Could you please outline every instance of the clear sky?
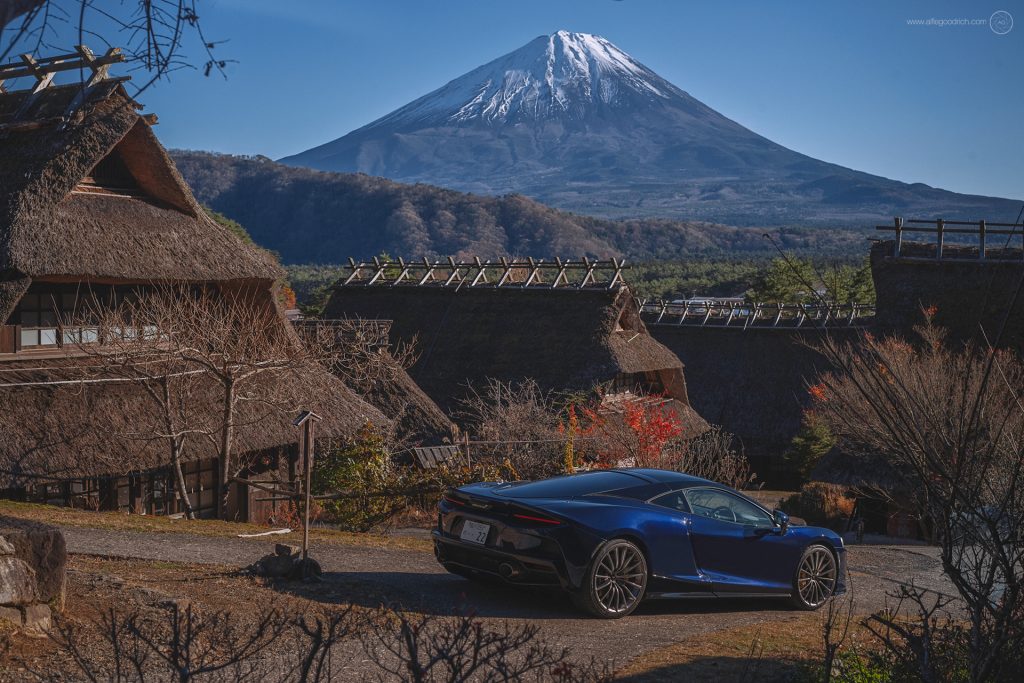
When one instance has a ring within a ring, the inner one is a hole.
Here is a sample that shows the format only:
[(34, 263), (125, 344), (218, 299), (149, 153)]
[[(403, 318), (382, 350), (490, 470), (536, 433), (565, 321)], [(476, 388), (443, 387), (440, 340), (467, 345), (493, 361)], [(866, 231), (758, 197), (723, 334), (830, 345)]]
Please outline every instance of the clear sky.
[[(222, 56), (239, 60), (230, 66), (228, 80), (183, 71), (141, 95), (147, 109), (160, 115), (158, 133), (166, 146), (280, 157), (334, 139), (541, 35), (562, 29), (600, 34), (679, 87), (739, 123), (787, 147), (826, 161), (909, 182), (922, 182), (956, 191), (1024, 199), (1024, 0), (977, 0), (961, 2), (894, 0), (765, 1), (599, 0), (203, 0), (198, 3), (209, 39), (231, 39), (219, 49)], [(908, 20), (947, 19), (987, 20), (997, 10), (1009, 11), (1017, 24), (1002, 36), (987, 25), (909, 25)]]

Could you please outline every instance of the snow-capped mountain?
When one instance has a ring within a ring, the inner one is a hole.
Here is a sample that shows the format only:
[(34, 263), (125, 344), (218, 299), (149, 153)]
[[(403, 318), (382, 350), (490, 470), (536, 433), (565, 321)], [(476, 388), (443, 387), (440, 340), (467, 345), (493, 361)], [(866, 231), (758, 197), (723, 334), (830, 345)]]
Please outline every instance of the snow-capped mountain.
[(732, 121), (673, 85), (603, 37), (560, 31), (539, 38), (336, 140), (281, 160), (286, 164), (333, 171), (363, 172), (405, 182), (422, 182), (487, 194), (522, 193), (558, 207), (609, 217), (656, 216), (710, 220), (741, 225), (843, 223), (866, 225), (899, 214), (990, 219), (1014, 217), (1019, 204), (1007, 200), (954, 194), (919, 184), (910, 185), (825, 163), (783, 147)]
[(627, 106), (685, 95), (669, 83), (603, 38), (587, 34), (560, 31), (549, 36), (541, 36), (519, 49), (472, 71), (429, 94), (372, 123), (366, 127), (421, 125), (462, 125), (478, 122), (496, 125), (561, 118), (580, 119), (590, 112), (608, 107)]

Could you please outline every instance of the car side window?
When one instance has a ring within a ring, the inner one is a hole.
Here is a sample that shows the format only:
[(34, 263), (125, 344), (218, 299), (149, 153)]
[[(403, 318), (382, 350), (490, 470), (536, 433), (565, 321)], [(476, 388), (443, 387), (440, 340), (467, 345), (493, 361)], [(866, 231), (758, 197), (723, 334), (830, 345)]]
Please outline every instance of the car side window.
[(694, 514), (716, 520), (741, 524), (747, 526), (773, 526), (774, 520), (765, 511), (753, 504), (737, 496), (720, 489), (706, 488), (691, 488), (684, 491), (685, 500)]
[(690, 510), (682, 491), (676, 491), (662, 495), (651, 500), (652, 504), (684, 512), (689, 512)]

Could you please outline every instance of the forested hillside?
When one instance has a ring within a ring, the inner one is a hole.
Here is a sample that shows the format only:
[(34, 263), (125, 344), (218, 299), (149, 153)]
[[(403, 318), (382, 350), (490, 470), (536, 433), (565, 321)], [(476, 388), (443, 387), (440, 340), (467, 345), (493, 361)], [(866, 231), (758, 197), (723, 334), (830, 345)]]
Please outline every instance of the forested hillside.
[[(408, 185), (361, 174), (329, 173), (285, 166), (263, 157), (241, 157), (189, 151), (175, 151), (172, 157), (201, 202), (243, 224), (257, 243), (280, 254), (285, 263), (339, 263), (350, 257), (365, 258), (384, 252), (403, 257), (468, 256), (598, 257), (625, 256), (633, 260), (674, 259), (731, 254), (764, 254), (771, 250), (760, 229), (731, 227), (717, 224), (654, 219), (606, 220), (555, 210), (519, 195), (491, 197), (453, 191), (423, 184)], [(858, 231), (814, 229), (773, 231), (785, 249), (825, 254), (849, 254), (862, 250), (864, 233)]]

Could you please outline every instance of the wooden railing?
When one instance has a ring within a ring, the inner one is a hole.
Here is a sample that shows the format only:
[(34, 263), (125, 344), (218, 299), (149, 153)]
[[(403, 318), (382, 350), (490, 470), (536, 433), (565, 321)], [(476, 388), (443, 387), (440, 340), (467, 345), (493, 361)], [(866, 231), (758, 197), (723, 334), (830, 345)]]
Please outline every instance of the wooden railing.
[[(905, 253), (903, 241), (904, 233), (934, 235), (934, 240), (923, 245), (934, 248), (933, 255), (923, 257), (938, 260), (945, 258), (970, 258), (974, 253), (957, 248), (951, 253), (946, 247), (951, 246), (965, 247), (963, 240), (956, 237), (963, 235), (977, 236), (977, 260), (1024, 260), (1024, 244), (1019, 252), (1009, 248), (1014, 237), (1021, 237), (1024, 241), (1024, 223), (993, 223), (982, 220), (976, 222), (960, 221), (907, 219), (895, 216), (893, 225), (875, 226), (878, 231), (895, 232), (892, 256), (898, 258), (921, 258), (921, 256)], [(989, 236), (1007, 237), (1003, 245), (993, 252), (988, 243)], [(946, 243), (949, 235), (954, 236), (954, 242)], [(920, 243), (913, 244), (919, 247)]]
[(433, 261), (384, 260), (376, 258), (367, 262), (357, 262), (351, 259), (346, 267), (349, 272), (336, 287), (437, 287), (585, 289), (602, 288), (613, 289), (623, 284), (624, 260), (592, 260), (585, 258), (579, 260), (511, 259), (483, 260), (478, 258), (468, 261), (457, 261), (452, 258)]
[(738, 301), (720, 301), (699, 299), (679, 301), (640, 300), (642, 320), (649, 326), (676, 326), (719, 327), (735, 329), (774, 329), (858, 327), (863, 326), (875, 313), (874, 304), (838, 304), (832, 305), (814, 304), (754, 303)]

